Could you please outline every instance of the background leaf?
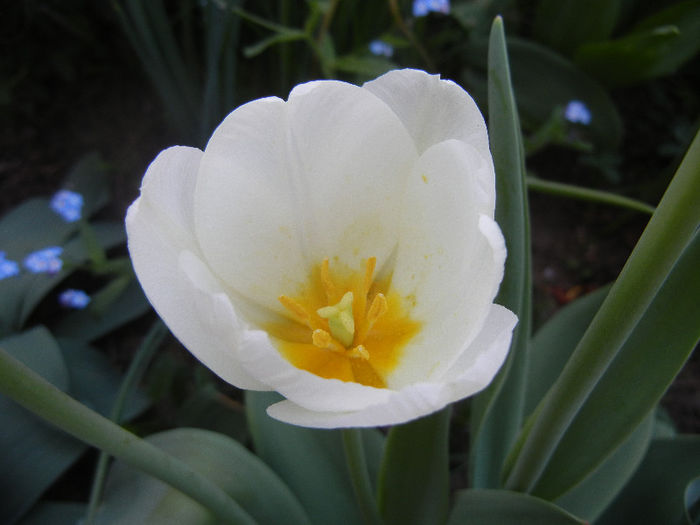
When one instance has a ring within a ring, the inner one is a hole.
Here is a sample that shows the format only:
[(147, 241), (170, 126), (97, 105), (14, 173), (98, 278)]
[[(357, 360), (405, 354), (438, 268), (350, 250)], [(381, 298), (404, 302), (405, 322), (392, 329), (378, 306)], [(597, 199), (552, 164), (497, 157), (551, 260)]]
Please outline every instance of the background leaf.
[(480, 490), (465, 490), (457, 493), (456, 501), (447, 524), (452, 525), (573, 525), (581, 525), (585, 523), (550, 502), (525, 494), (500, 490)]
[[(363, 523), (363, 518), (354, 499), (354, 494), (344, 456), (341, 433), (337, 430), (316, 430), (284, 424), (269, 417), (265, 411), (268, 406), (282, 399), (278, 394), (246, 391), (245, 403), (250, 432), (256, 454), (264, 461), (286, 482), (305, 508), (314, 524), (321, 525), (332, 523), (342, 516), (343, 522), (348, 524)], [(377, 479), (384, 443), (383, 437), (374, 429), (363, 429), (362, 433), (369, 474), (372, 481)]]
[(623, 523), (640, 523), (669, 524), (686, 523), (685, 516), (684, 494), (687, 484), (700, 474), (700, 436), (679, 436), (675, 438), (660, 439), (652, 442), (646, 457), (638, 470), (622, 492), (615, 500), (611, 506), (596, 523), (596, 525), (617, 525)]
[(533, 32), (538, 40), (563, 53), (568, 54), (582, 44), (589, 42), (603, 40), (610, 36), (621, 13), (621, 7), (624, 2), (620, 0), (590, 0), (584, 3), (576, 0), (540, 0), (536, 8)]
[(450, 416), (451, 410), (447, 408), (429, 416), (394, 427), (390, 430), (387, 438), (379, 481), (378, 499), (380, 511), (387, 525), (405, 525), (429, 523), (438, 524), (443, 523), (447, 517), (449, 490), (449, 463), (448, 444)]
[[(213, 432), (197, 429), (181, 428), (148, 436), (145, 440), (178, 458), (195, 470), (213, 481), (232, 497), (261, 525), (276, 525), (282, 523), (293, 525), (308, 524), (308, 518), (299, 503), (285, 484), (261, 461), (233, 439)], [(105, 489), (104, 500), (98, 513), (96, 523), (110, 524), (115, 523), (181, 524), (185, 525), (214, 524), (218, 521), (203, 507), (175, 489), (117, 461), (111, 470)]]
[(690, 0), (683, 2), (679, 2), (643, 20), (628, 34), (618, 39), (591, 43), (581, 46), (575, 53), (574, 60), (583, 69), (608, 86), (620, 86), (632, 84), (653, 78), (672, 74), (700, 51), (700, 40), (697, 35), (700, 34), (700, 0)]

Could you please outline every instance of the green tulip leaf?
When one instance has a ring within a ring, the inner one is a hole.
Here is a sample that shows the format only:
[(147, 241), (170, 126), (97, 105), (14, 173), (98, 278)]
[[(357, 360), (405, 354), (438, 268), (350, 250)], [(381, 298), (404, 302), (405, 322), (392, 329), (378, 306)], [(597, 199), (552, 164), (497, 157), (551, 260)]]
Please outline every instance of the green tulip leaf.
[(582, 44), (607, 39), (612, 33), (621, 12), (622, 0), (590, 0), (584, 3), (576, 0), (540, 0), (536, 10), (533, 30), (536, 38), (543, 43), (564, 53), (568, 54)]
[(648, 449), (653, 433), (655, 420), (654, 414), (650, 414), (610, 456), (594, 471), (580, 483), (554, 502), (569, 512), (585, 519), (589, 522), (594, 522), (629, 481), (643, 460)]
[[(25, 513), (69, 466), (74, 463), (87, 447), (73, 438), (49, 425), (5, 396), (0, 395), (0, 451), (0, 473), (0, 523), (12, 523)], [(58, 388), (65, 391), (69, 389), (70, 383), (69, 373), (57, 342), (45, 328), (39, 327), (24, 333), (3, 339), (0, 344), (3, 349), (39, 374)]]
[(527, 385), (525, 400), (525, 414), (532, 412), (559, 375), (606, 296), (610, 287), (604, 287), (574, 301), (563, 308), (559, 311), (539, 329), (531, 340), (530, 349)]
[[(261, 461), (236, 441), (226, 436), (201, 429), (180, 428), (149, 436), (146, 441), (182, 460), (193, 469), (213, 481), (234, 499), (259, 525), (276, 525), (282, 523), (292, 525), (308, 524), (309, 520), (300, 504), (285, 484)], [(104, 500), (95, 519), (97, 524), (131, 523), (199, 525), (219, 523), (215, 517), (206, 509), (180, 492), (158, 480), (133, 469), (118, 461), (111, 470), (105, 487)]]
[(456, 501), (446, 525), (584, 525), (584, 521), (579, 519), (552, 503), (526, 494), (501, 490), (492, 490), (476, 489), (457, 492)]
[(588, 43), (580, 47), (575, 54), (575, 63), (608, 86), (623, 86), (662, 76), (672, 74), (700, 51), (700, 0), (689, 0), (676, 3), (642, 21), (627, 35), (615, 40)]
[[(363, 523), (363, 517), (355, 501), (354, 491), (344, 456), (341, 432), (337, 430), (315, 430), (281, 423), (268, 416), (265, 408), (282, 399), (278, 394), (247, 391), (245, 400), (249, 427), (256, 454), (271, 467), (292, 490), (308, 513), (314, 525), (323, 525), (337, 521), (338, 516), (342, 516), (343, 522), (348, 524)], [(364, 429), (362, 433), (368, 469), (371, 481), (377, 480), (385, 439), (374, 429)]]
[(537, 495), (548, 499), (557, 497), (584, 477), (618, 447), (654, 408), (691, 353), (700, 338), (700, 301), (700, 275), (697, 270), (700, 266), (700, 232), (686, 249), (643, 316), (568, 428), (533, 491)]
[(492, 26), (489, 48), (489, 134), (496, 175), (496, 192), (497, 196), (496, 219), (502, 229), (508, 251), (504, 276), (496, 302), (508, 308), (518, 316), (519, 323), (514, 332), (510, 352), (501, 370), (488, 388), (473, 400), (471, 461), (472, 479), (475, 487), (495, 487), (499, 485), (499, 474), (508, 450), (514, 442), (522, 422), (523, 396), (531, 313), (530, 242), (528, 205), (525, 181), (524, 155), (519, 120), (512, 89), (502, 20), (497, 17)]
[(81, 522), (85, 515), (86, 510), (86, 506), (82, 503), (52, 501), (50, 502), (42, 502), (37, 505), (24, 517), (16, 525), (75, 525)]
[(505, 473), (507, 488), (554, 499), (578, 483), (610, 455), (652, 410), (698, 340), (698, 303), (693, 301), (699, 294), (697, 228), (700, 223), (700, 208), (696, 205), (700, 192), (700, 138), (698, 134), (624, 268), (554, 385), (550, 388), (520, 436)]
[(392, 428), (387, 438), (379, 481), (378, 497), (380, 510), (387, 525), (405, 525), (429, 523), (439, 524), (444, 522), (447, 516), (449, 489), (449, 462), (448, 445), (450, 414), (451, 410), (447, 408), (429, 416)]
[(673, 438), (660, 439), (652, 441), (647, 455), (637, 471), (621, 493), (596, 523), (596, 525), (617, 525), (623, 523), (674, 524), (687, 523), (686, 516), (685, 496), (688, 484), (700, 475), (700, 436), (683, 435)]

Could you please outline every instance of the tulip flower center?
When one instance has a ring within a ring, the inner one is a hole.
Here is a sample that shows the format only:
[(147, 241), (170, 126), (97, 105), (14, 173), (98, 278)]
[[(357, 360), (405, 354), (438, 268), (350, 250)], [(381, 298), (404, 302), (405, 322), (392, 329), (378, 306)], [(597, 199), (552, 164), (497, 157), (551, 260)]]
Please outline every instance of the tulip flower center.
[(420, 324), (407, 315), (402, 298), (395, 290), (389, 290), (389, 278), (379, 282), (373, 278), (377, 259), (372, 257), (367, 260), (363, 273), (344, 270), (339, 264), (332, 275), (328, 258), (313, 269), (306, 285), (293, 297), (281, 295), (278, 299), (288, 312), (291, 321), (267, 326), (283, 356), (295, 366), (325, 378), (333, 378), (381, 388), (386, 388), (386, 377), (399, 363), (403, 346), (418, 332)]

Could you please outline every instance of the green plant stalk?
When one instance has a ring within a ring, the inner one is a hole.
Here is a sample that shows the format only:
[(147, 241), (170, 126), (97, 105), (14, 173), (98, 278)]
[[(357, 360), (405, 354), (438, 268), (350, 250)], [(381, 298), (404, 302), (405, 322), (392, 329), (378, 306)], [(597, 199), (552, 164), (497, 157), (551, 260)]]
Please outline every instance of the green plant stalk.
[(205, 507), (224, 523), (246, 525), (255, 525), (255, 520), (219, 487), (181, 461), (143, 440), (78, 402), (58, 389), (0, 348), (0, 393), (5, 394), (27, 409), (61, 429), (83, 441), (97, 447), (118, 458), (132, 467), (140, 470), (176, 488)]
[(641, 201), (627, 197), (604, 191), (591, 189), (563, 183), (544, 180), (533, 176), (527, 176), (526, 178), (528, 189), (542, 193), (567, 197), (575, 199), (594, 202), (616, 206), (633, 210), (651, 215), (656, 211), (654, 207)]
[[(157, 320), (146, 335), (130, 364), (120, 387), (109, 417), (113, 422), (118, 422), (121, 416), (128, 397), (141, 378), (151, 359), (167, 334), (167, 330), (162, 321)], [(91, 489), (85, 521), (85, 525), (91, 525), (95, 517), (103, 489), (104, 481), (106, 477), (108, 462), (111, 455), (101, 450), (98, 460)]]
[(357, 501), (366, 524), (371, 525), (382, 525), (382, 520), (379, 514), (377, 504), (374, 497), (367, 467), (361, 433), (359, 429), (354, 428), (342, 429), (343, 442), (346, 461)]
[(506, 489), (528, 492), (533, 489), (569, 425), (642, 316), (700, 223), (700, 131), (696, 136), (642, 236), (606, 299), (559, 377), (538, 407), (538, 414), (529, 431), (520, 441), (522, 445), (511, 470), (506, 473)]
[(436, 68), (435, 64), (425, 49), (418, 40), (415, 35), (407, 25), (403, 19), (397, 0), (388, 0), (390, 11), (396, 24), (404, 34), (411, 44), (418, 52), (428, 68), (431, 72), (435, 72), (437, 68)]

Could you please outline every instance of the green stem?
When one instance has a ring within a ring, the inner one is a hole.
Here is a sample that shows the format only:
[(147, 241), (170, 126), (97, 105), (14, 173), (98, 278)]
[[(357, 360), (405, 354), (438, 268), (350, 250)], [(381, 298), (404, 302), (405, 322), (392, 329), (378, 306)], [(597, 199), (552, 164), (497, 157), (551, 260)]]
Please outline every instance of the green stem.
[(247, 525), (255, 525), (255, 520), (219, 487), (178, 459), (145, 441), (83, 405), (55, 387), (29, 368), (0, 348), (0, 393), (5, 394), (27, 409), (56, 426), (83, 441), (104, 450), (132, 467), (140, 470), (176, 488), (205, 507), (224, 523)]
[(366, 464), (361, 431), (355, 428), (342, 429), (343, 443), (347, 465), (350, 472), (351, 479), (357, 501), (366, 523), (369, 525), (381, 525), (382, 523), (374, 496)]
[(505, 489), (527, 492), (533, 489), (555, 451), (562, 437), (595, 386), (605, 372), (655, 296), (700, 223), (700, 131), (696, 136), (643, 234), (610, 292), (555, 383), (537, 408), (538, 414), (531, 426), (523, 435), (522, 447), (507, 477)]
[[(147, 366), (167, 333), (167, 329), (161, 320), (157, 320), (152, 326), (135, 355), (126, 373), (119, 390), (113, 407), (110, 414), (110, 420), (118, 422), (122, 415), (128, 396), (140, 380)], [(85, 521), (85, 525), (91, 525), (95, 517), (101, 496), (110, 456), (106, 451), (101, 451), (98, 459), (88, 505)]]
[(542, 193), (567, 197), (575, 199), (595, 202), (612, 205), (637, 211), (652, 215), (655, 209), (654, 207), (641, 201), (604, 191), (591, 189), (563, 183), (548, 181), (532, 176), (527, 176), (526, 178), (528, 189)]
[(430, 56), (403, 19), (397, 0), (388, 0), (389, 8), (395, 22), (399, 28), (404, 34), (409, 41), (418, 52), (421, 57), (430, 71), (432, 72), (436, 72), (436, 67)]

